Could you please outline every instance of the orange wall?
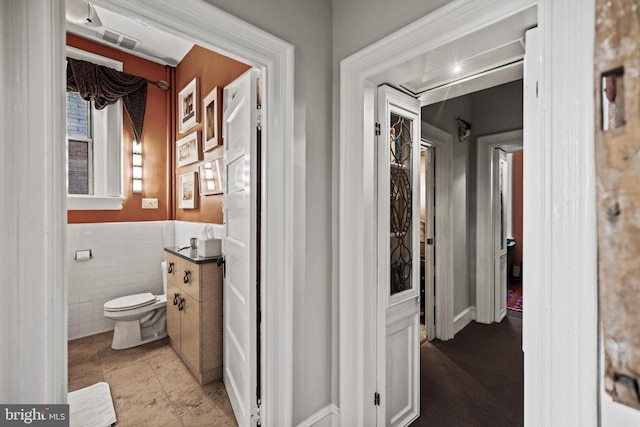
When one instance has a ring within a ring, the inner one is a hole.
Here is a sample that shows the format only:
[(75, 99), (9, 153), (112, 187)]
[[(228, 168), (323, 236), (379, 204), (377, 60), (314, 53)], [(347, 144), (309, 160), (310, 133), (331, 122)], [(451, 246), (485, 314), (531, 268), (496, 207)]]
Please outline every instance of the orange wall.
[(513, 178), (512, 209), (513, 221), (512, 228), (513, 236), (516, 241), (516, 245), (514, 249), (514, 265), (517, 266), (522, 263), (522, 259), (523, 239), (522, 241), (523, 229), (523, 152), (518, 152), (513, 154)]
[[(114, 211), (68, 211), (68, 223), (82, 223), (171, 220), (172, 206), (170, 183), (170, 172), (168, 158), (171, 152), (169, 119), (171, 92), (164, 92), (153, 85), (149, 85), (142, 139), (143, 161), (143, 194), (132, 194), (131, 164), (133, 133), (131, 123), (126, 111), (123, 111), (123, 192), (125, 199), (122, 210)], [(142, 59), (121, 51), (89, 41), (67, 33), (67, 45), (117, 60), (123, 62), (123, 71), (155, 81), (162, 80), (171, 81), (172, 68)], [(142, 197), (158, 199), (158, 209), (141, 209)]]
[[(218, 133), (222, 135), (222, 112), (221, 103), (224, 87), (251, 67), (250, 66), (195, 45), (176, 68), (175, 81), (174, 101), (177, 105), (177, 95), (196, 76), (199, 80), (199, 91), (197, 103), (198, 124), (183, 134), (178, 133), (178, 116), (175, 117), (175, 141), (195, 131), (200, 132), (199, 147), (199, 162), (176, 169), (173, 178), (173, 188), (177, 191), (177, 180), (180, 175), (194, 171), (198, 171), (198, 166), (205, 160), (210, 160), (223, 157), (222, 145), (208, 152), (203, 153), (203, 147), (202, 130), (203, 126), (202, 113), (202, 99), (207, 96), (214, 87), (218, 86)], [(175, 209), (175, 219), (184, 221), (216, 223), (221, 224), (223, 220), (222, 211), (222, 195), (197, 196), (196, 209), (180, 209), (177, 204), (178, 196), (174, 191)], [(172, 146), (171, 164), (176, 165), (175, 148), (175, 142)]]

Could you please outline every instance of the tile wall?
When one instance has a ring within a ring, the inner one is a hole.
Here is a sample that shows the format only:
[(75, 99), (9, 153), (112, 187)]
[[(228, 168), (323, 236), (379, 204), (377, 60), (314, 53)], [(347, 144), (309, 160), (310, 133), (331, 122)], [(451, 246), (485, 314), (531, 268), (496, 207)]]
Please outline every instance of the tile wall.
[[(164, 259), (164, 247), (188, 246), (190, 237), (200, 237), (207, 223), (194, 223), (179, 221), (157, 221), (151, 222), (94, 223), (88, 224), (68, 224), (67, 229), (67, 255), (69, 304), (68, 309), (68, 339), (73, 339), (114, 329), (114, 321), (103, 316), (103, 304), (111, 299), (127, 295), (146, 292), (162, 294), (162, 282), (161, 263)], [(75, 261), (75, 251), (91, 249), (93, 258), (87, 261)]]

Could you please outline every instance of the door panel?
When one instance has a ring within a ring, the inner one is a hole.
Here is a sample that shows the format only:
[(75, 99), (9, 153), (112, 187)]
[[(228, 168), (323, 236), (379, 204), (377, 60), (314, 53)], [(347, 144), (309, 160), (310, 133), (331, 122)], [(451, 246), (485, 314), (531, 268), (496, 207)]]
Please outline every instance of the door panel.
[(254, 176), (257, 170), (257, 125), (256, 70), (250, 70), (224, 88), (224, 170), (227, 178), (223, 201), (224, 227), (223, 249), (226, 271), (224, 283), (223, 379), (239, 427), (256, 425), (255, 409), (257, 405), (256, 300), (256, 250), (257, 180)]
[(201, 372), (200, 361), (200, 307), (198, 302), (189, 295), (183, 292), (180, 297), (184, 299), (184, 305), (181, 314), (181, 351), (183, 358), (195, 372)]
[(506, 235), (507, 229), (506, 208), (505, 204), (511, 202), (506, 197), (507, 158), (505, 152), (500, 149), (493, 149), (493, 155), (492, 164), (494, 168), (492, 178), (493, 186), (492, 191), (493, 197), (493, 201), (494, 257), (494, 320), (499, 323), (506, 315), (507, 261), (507, 239)]
[(417, 100), (389, 87), (381, 86), (378, 90), (378, 117), (381, 133), (377, 140), (378, 210), (378, 337), (377, 341), (378, 391), (381, 400), (377, 410), (377, 425), (405, 426), (419, 416), (419, 327), (420, 305), (420, 192), (419, 188), (420, 110)]

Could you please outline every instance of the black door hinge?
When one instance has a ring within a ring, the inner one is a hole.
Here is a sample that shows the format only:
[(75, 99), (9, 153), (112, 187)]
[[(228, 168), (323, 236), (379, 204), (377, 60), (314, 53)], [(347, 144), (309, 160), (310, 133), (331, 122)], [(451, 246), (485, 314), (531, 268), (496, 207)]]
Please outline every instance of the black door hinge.
[(221, 267), (222, 265), (223, 271), (223, 278), (226, 278), (226, 261), (224, 256), (219, 256), (216, 262), (218, 267)]
[(374, 397), (374, 405), (376, 406), (380, 406), (380, 396), (378, 392), (375, 392)]
[(375, 135), (377, 136), (381, 135), (381, 127), (380, 123), (376, 123), (375, 126)]

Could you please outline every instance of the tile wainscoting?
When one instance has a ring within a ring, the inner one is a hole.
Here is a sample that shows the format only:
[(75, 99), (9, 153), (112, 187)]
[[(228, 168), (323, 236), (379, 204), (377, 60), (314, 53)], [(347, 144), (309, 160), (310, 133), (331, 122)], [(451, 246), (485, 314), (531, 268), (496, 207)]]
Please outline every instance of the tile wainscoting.
[[(70, 340), (114, 329), (114, 322), (103, 315), (103, 304), (113, 298), (143, 292), (162, 293), (162, 275), (160, 265), (164, 258), (163, 248), (167, 246), (188, 245), (189, 237), (198, 237), (207, 224), (203, 223), (189, 223), (181, 221), (155, 221), (149, 222), (92, 223), (82, 224), (68, 224), (67, 229), (68, 313), (68, 336)], [(88, 249), (92, 250), (92, 259), (85, 261), (75, 261), (75, 251)]]

